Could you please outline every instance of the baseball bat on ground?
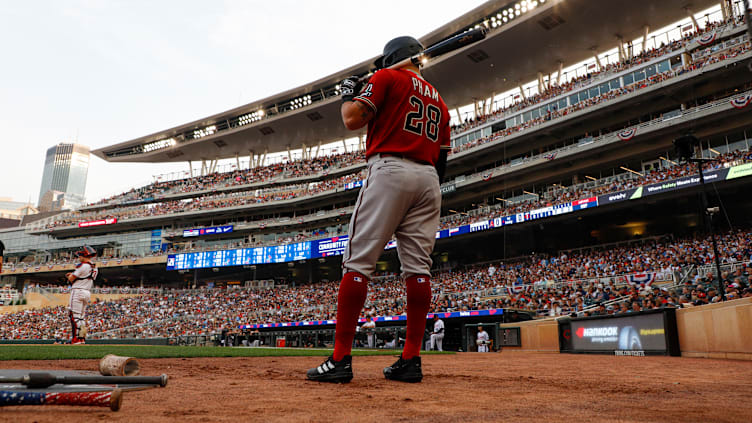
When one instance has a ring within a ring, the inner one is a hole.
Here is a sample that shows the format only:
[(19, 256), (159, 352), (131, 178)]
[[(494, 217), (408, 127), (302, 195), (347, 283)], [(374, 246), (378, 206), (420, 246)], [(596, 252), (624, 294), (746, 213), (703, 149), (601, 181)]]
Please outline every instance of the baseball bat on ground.
[(0, 384), (7, 383), (20, 383), (31, 389), (44, 388), (57, 384), (106, 384), (110, 385), (115, 384), (145, 384), (158, 385), (162, 387), (166, 386), (168, 381), (168, 376), (164, 374), (160, 376), (95, 376), (80, 375), (70, 376), (56, 376), (49, 373), (30, 373), (27, 375), (19, 377), (0, 377)]
[(122, 403), (122, 392), (119, 388), (112, 391), (100, 392), (48, 392), (44, 393), (36, 392), (28, 392), (0, 391), (0, 406), (29, 405), (68, 405), (109, 407), (113, 411), (118, 411)]

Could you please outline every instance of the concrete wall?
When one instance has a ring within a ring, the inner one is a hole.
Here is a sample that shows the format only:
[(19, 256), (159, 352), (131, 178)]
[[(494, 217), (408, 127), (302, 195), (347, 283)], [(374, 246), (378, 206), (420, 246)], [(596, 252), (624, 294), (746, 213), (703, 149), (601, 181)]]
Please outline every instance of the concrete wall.
[(503, 347), (504, 352), (514, 351), (533, 352), (540, 352), (559, 353), (558, 323), (552, 319), (546, 319), (504, 324), (499, 325), (500, 328), (520, 327), (521, 347)]
[(691, 357), (722, 358), (752, 360), (752, 298), (743, 298), (722, 303), (677, 310), (677, 322), (680, 345), (682, 356)]

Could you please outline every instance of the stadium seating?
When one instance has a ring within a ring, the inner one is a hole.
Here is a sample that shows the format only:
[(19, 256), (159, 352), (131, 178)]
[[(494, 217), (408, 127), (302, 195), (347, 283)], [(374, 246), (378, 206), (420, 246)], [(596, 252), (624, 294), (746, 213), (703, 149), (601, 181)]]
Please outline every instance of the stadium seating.
[[(611, 300), (622, 299), (627, 309), (692, 306), (721, 300), (715, 289), (717, 283), (712, 274), (696, 274), (675, 288), (670, 281), (678, 281), (687, 271), (713, 263), (710, 238), (690, 238), (674, 239), (666, 238), (606, 248), (593, 248), (550, 256), (544, 255), (444, 272), (436, 275), (432, 311), (458, 311), (497, 308), (529, 309), (548, 316), (590, 313), (617, 313), (621, 303), (605, 306)], [(182, 335), (210, 334), (224, 328), (232, 328), (246, 324), (320, 320), (333, 319), (336, 312), (337, 282), (323, 282), (303, 286), (260, 290), (243, 289), (151, 290), (139, 297), (92, 304), (87, 312), (92, 333), (116, 330), (108, 336), (160, 337)], [(0, 315), (0, 339), (62, 339), (67, 337), (67, 312), (63, 306)], [(751, 296), (749, 263), (752, 259), (752, 231), (736, 230), (721, 235), (723, 265), (734, 265), (734, 272), (723, 275), (729, 296)], [(370, 284), (366, 311), (385, 316), (404, 314), (403, 283), (394, 275), (377, 276)], [(656, 274), (670, 275), (663, 289), (654, 282)], [(602, 303), (605, 307), (601, 310), (592, 308)]]

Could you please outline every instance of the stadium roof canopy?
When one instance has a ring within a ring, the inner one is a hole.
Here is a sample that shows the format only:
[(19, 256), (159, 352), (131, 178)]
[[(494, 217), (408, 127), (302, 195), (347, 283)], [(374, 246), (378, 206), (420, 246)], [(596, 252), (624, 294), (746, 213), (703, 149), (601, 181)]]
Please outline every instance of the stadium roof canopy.
[[(631, 0), (627, 2), (592, 0), (538, 0), (538, 6), (491, 30), (485, 40), (433, 60), (424, 68), (424, 76), (438, 88), (448, 106), (452, 109), (490, 96), (492, 92), (501, 93), (536, 79), (541, 71), (545, 76), (558, 70), (560, 62), (566, 66), (575, 64), (616, 46), (619, 39), (632, 40), (644, 35), (645, 28), (658, 29), (688, 16), (687, 9), (695, 13), (717, 4), (717, 0)], [(258, 101), (202, 119), (132, 140), (92, 151), (99, 157), (112, 162), (157, 162), (210, 160), (277, 152), (339, 140), (359, 135), (345, 129), (339, 115), (338, 81), (350, 75), (361, 75), (373, 70), (373, 58), (316, 81)], [(518, 2), (492, 0), (484, 4), (421, 38), (424, 45), (429, 46), (515, 7)]]

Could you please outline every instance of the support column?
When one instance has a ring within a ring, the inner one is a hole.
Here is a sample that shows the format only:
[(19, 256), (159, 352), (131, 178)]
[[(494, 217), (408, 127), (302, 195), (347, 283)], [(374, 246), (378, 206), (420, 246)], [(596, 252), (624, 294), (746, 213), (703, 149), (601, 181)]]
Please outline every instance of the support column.
[(190, 175), (190, 177), (193, 177), (193, 172), (192, 163), (189, 159), (188, 163)]
[(693, 63), (692, 58), (690, 54), (686, 52), (684, 52), (681, 54), (682, 64), (684, 66), (688, 66), (692, 64)]
[(458, 122), (462, 123), (463, 122), (461, 114), (458, 107), (455, 108), (456, 115), (457, 113)]
[(345, 153), (349, 153), (348, 152), (346, 144), (346, 140), (345, 139), (341, 139), (343, 140), (341, 141), (343, 145), (344, 151)]
[(235, 155), (236, 161), (236, 166), (237, 170), (240, 170), (241, 168), (239, 158), (239, 154), (236, 153), (236, 157)]
[(690, 18), (694, 26), (695, 30), (699, 32), (700, 30), (699, 24), (698, 23), (695, 18), (693, 13), (690, 8), (686, 7), (685, 6), (685, 11)]
[(557, 76), (557, 86), (560, 86), (561, 84), (561, 79), (563, 71), (563, 62), (559, 60), (559, 64)]
[(307, 147), (305, 143), (302, 143), (301, 146), (301, 156), (302, 160), (307, 160), (309, 157), (308, 150), (307, 152)]
[(249, 150), (249, 170), (255, 168), (255, 162), (254, 164), (255, 158), (255, 154), (253, 150)]
[(647, 25), (644, 26), (643, 39), (643, 43), (642, 50), (643, 52), (647, 51), (647, 42), (649, 31), (649, 26)]
[(359, 136), (359, 150), (365, 152), (366, 148), (366, 135), (363, 133), (362, 132)]
[(492, 92), (490, 97), (488, 100), (487, 109), (485, 113), (486, 115), (490, 115), (493, 111), (493, 105), (496, 94), (495, 92)]
[(207, 167), (205, 159), (202, 159), (201, 164), (201, 171), (200, 175), (203, 176), (206, 174)]
[(291, 153), (289, 146), (287, 148), (287, 153), (289, 161), (290, 162), (292, 162), (293, 161)]
[(622, 62), (626, 60), (627, 56), (624, 47), (624, 42), (622, 38), (621, 37), (617, 37), (618, 43), (618, 51), (619, 61)]
[(321, 146), (321, 141), (319, 141), (316, 149), (316, 152), (313, 158), (318, 158), (319, 151)]
[(528, 99), (527, 98), (523, 88), (522, 85), (519, 85), (518, 87), (520, 91), (521, 95), (523, 99), (524, 100)]
[(543, 76), (541, 72), (539, 70), (538, 75), (538, 91), (539, 93), (543, 93), (545, 90), (545, 86)]
[(603, 66), (597, 54), (593, 56), (595, 57), (594, 58), (598, 68), (598, 71), (601, 71), (603, 68)]

